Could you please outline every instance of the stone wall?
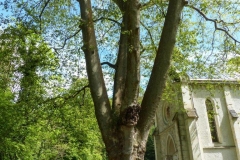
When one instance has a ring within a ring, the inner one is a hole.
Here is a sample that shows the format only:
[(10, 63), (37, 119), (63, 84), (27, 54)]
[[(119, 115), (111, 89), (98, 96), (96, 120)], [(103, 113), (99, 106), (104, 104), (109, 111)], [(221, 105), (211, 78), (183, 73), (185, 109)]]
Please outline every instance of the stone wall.
[[(235, 81), (228, 82), (224, 81), (194, 80), (186, 80), (188, 81), (173, 84), (172, 86), (176, 92), (172, 97), (171, 103), (163, 100), (157, 111), (156, 118), (155, 143), (156, 153), (157, 160), (165, 160), (170, 158), (181, 160), (211, 160), (215, 159), (220, 160), (235, 160), (240, 159), (240, 115), (240, 85)], [(213, 143), (213, 141), (210, 129), (209, 116), (207, 112), (206, 99), (208, 99), (212, 102), (217, 133), (218, 141)], [(168, 154), (170, 149), (168, 149), (169, 143), (169, 139), (172, 139), (176, 151), (177, 152), (169, 156)], [(173, 103), (179, 101), (182, 103)]]

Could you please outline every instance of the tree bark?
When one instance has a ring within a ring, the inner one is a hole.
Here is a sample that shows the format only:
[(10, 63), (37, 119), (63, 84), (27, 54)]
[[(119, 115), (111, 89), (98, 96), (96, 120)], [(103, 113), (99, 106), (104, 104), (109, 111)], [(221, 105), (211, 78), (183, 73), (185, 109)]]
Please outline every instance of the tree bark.
[(84, 44), (82, 48), (84, 52), (85, 56), (87, 72), (89, 83), (89, 85), (94, 104), (96, 117), (98, 122), (98, 124), (102, 134), (103, 140), (107, 148), (108, 149), (111, 145), (111, 140), (109, 139), (109, 135), (111, 132), (111, 109), (110, 104), (107, 93), (106, 87), (104, 82), (102, 70), (99, 57), (94, 27), (92, 15), (92, 11), (91, 4), (90, 0), (79, 0), (80, 5), (82, 25), (80, 26), (82, 29), (83, 40)]
[[(139, 141), (137, 135), (139, 134), (135, 128), (136, 124), (133, 122), (138, 120), (138, 118), (134, 119), (128, 118), (131, 113), (126, 113), (130, 110), (134, 112), (130, 106), (137, 104), (138, 94), (139, 90), (140, 74), (140, 4), (138, 0), (125, 1), (119, 0), (117, 3), (122, 12), (123, 16), (120, 37), (119, 53), (118, 54), (117, 65), (115, 77), (113, 103), (114, 114), (118, 117), (116, 122), (121, 125), (118, 126), (118, 130), (121, 136), (116, 138), (120, 147), (117, 149), (121, 151), (118, 155), (112, 153), (113, 157), (108, 157), (111, 159), (138, 159), (139, 155), (134, 147)], [(122, 122), (122, 119), (126, 119), (124, 118), (128, 119), (124, 122)], [(134, 113), (138, 114), (137, 112)], [(138, 117), (138, 115), (135, 116)]]
[(183, 8), (185, 4), (185, 0), (170, 0), (168, 7), (168, 9), (165, 20), (158, 48), (157, 53), (152, 71), (148, 85), (146, 90), (141, 104), (142, 108), (140, 114), (140, 118), (137, 126), (141, 133), (143, 137), (147, 137), (149, 129), (153, 123), (154, 118), (156, 110), (159, 105), (163, 91), (164, 90), (167, 77), (167, 72), (169, 68), (172, 54), (174, 47), (176, 39), (177, 32), (180, 21), (180, 16)]
[(120, 109), (123, 110), (130, 105), (137, 102), (138, 96), (140, 77), (140, 4), (138, 0), (125, 1), (123, 0), (117, 0), (117, 4), (121, 10), (123, 15), (123, 19), (121, 28), (120, 39), (119, 52), (117, 62), (117, 67), (115, 76), (114, 93), (114, 108), (118, 113)]
[[(127, 35), (123, 33), (125, 33), (127, 31), (126, 26), (122, 25), (121, 30), (120, 36), (119, 47), (118, 55), (116, 65), (116, 70), (114, 80), (113, 100), (113, 111), (116, 116), (119, 116), (121, 107), (122, 105), (122, 101), (125, 84), (126, 79), (127, 63)], [(124, 25), (124, 21), (123, 19), (123, 23)]]

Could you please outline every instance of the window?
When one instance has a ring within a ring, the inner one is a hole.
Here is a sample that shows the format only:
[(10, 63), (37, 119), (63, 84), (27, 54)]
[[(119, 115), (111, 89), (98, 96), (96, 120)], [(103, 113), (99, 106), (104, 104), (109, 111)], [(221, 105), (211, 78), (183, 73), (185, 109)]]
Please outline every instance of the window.
[(163, 119), (166, 125), (167, 124), (168, 124), (169, 121), (170, 123), (171, 119), (171, 109), (169, 105), (164, 105), (163, 108)]
[(211, 100), (207, 99), (205, 103), (206, 105), (208, 119), (210, 131), (212, 140), (212, 142), (219, 142), (217, 131), (217, 128), (215, 118), (216, 113), (214, 112), (214, 108)]
[(177, 151), (175, 147), (174, 142), (171, 136), (168, 136), (167, 145), (167, 155), (165, 156), (165, 160), (174, 160), (178, 159), (177, 156)]

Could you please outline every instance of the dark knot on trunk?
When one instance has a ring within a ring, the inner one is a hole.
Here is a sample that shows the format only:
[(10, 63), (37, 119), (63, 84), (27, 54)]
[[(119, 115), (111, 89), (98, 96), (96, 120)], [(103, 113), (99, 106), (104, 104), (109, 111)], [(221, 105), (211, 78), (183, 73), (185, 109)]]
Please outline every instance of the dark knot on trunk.
[(124, 109), (124, 111), (122, 113), (122, 124), (126, 125), (127, 126), (132, 126), (136, 125), (139, 119), (139, 113), (141, 108), (139, 104), (133, 104)]

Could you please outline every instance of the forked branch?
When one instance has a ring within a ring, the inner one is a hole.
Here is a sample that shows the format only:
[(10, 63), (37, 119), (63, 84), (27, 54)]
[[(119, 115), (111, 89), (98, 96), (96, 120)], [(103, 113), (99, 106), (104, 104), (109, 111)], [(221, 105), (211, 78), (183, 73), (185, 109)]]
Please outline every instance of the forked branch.
[[(215, 30), (218, 30), (223, 32), (228, 36), (236, 43), (240, 43), (240, 41), (235, 38), (225, 29), (218, 27), (218, 21), (217, 19), (213, 19), (209, 18), (199, 9), (193, 6), (189, 5), (186, 5), (189, 7), (193, 9), (199, 13), (206, 21), (209, 21), (214, 23)], [(222, 23), (222, 20), (221, 21)]]
[(89, 88), (89, 84), (85, 86), (84, 86), (81, 88), (77, 90), (72, 94), (68, 94), (60, 95), (56, 97), (48, 99), (42, 102), (44, 104), (51, 102), (53, 102), (59, 99), (63, 99), (64, 100), (63, 104), (64, 103), (70, 99), (73, 99), (74, 98), (82, 92), (83, 92), (83, 94), (82, 98), (84, 98), (86, 89)]
[(59, 49), (63, 49), (67, 43), (68, 40), (74, 37), (79, 33), (80, 33), (81, 29), (82, 28), (79, 29), (72, 34), (73, 35), (70, 35), (64, 39), (64, 41), (61, 47), (57, 48), (53, 48), (57, 50)]

